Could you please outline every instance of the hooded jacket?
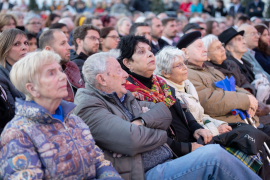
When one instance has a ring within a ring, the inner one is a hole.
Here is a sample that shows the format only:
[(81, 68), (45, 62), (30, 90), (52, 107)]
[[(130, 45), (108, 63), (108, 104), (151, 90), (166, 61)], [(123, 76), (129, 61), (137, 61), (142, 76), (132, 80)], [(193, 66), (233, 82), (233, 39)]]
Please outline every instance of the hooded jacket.
[(16, 104), (16, 115), (14, 119), (8, 123), (3, 132), (0, 142), (0, 171), (3, 179), (89, 179), (111, 177), (121, 179), (119, 175), (112, 166), (110, 162), (104, 159), (103, 152), (96, 145), (87, 125), (77, 116), (71, 114), (76, 105), (62, 100), (61, 105), (63, 112), (63, 121), (53, 118), (51, 114), (44, 108), (33, 102), (17, 99)]

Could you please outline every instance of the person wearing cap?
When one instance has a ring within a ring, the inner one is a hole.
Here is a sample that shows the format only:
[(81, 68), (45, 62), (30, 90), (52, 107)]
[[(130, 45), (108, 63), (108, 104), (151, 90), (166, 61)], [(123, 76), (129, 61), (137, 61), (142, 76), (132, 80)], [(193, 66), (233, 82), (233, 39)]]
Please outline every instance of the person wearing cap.
[[(207, 50), (204, 46), (203, 42), (201, 39), (201, 34), (198, 30), (184, 35), (177, 44), (177, 47), (185, 52), (186, 57), (188, 60), (188, 78), (195, 87), (198, 93), (200, 102), (204, 109), (205, 113), (216, 119), (222, 120), (229, 123), (234, 122), (242, 122), (241, 116), (235, 116), (231, 115), (231, 109), (237, 109), (248, 110), (252, 118), (254, 116), (257, 109), (258, 104), (255, 97), (242, 88), (236, 87), (234, 92), (229, 91), (225, 91), (215, 86), (214, 83), (221, 80), (225, 79), (225, 76), (219, 71), (212, 67), (207, 66), (204, 62), (207, 61)], [(259, 126), (258, 118), (256, 118), (256, 126)]]
[(184, 27), (183, 32), (185, 34), (186, 34), (190, 32), (196, 31), (200, 31), (202, 35), (203, 38), (206, 33), (206, 30), (202, 27), (197, 24), (198, 23), (189, 23)]

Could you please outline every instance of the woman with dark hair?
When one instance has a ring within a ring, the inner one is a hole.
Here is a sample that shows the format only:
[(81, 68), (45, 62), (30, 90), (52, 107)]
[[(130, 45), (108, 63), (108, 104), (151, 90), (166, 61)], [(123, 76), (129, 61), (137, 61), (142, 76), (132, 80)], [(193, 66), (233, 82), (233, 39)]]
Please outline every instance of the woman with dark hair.
[(49, 28), (50, 29), (61, 29), (64, 34), (65, 34), (68, 40), (70, 38), (70, 36), (67, 25), (63, 23), (56, 23), (52, 24)]
[(114, 16), (104, 15), (105, 16), (101, 16), (100, 18), (102, 22), (104, 27), (115, 27), (117, 22), (117, 20)]
[(207, 26), (206, 31), (206, 35), (211, 34), (218, 36), (220, 33), (218, 23), (215, 21), (209, 20), (211, 21), (207, 21), (206, 24), (206, 28)]
[(34, 34), (27, 33), (27, 37), (29, 42), (29, 52), (33, 52), (36, 51), (37, 47), (37, 41), (36, 36), (32, 35)]
[[(13, 112), (15, 112), (15, 98), (20, 98), (24, 99), (25, 97), (21, 92), (17, 90), (11, 82), (10, 79), (10, 75), (9, 75), (13, 65), (28, 53), (29, 49), (29, 43), (27, 37), (27, 35), (22, 31), (18, 29), (9, 29), (4, 31), (3, 31), (0, 36), (0, 84), (6, 93), (6, 98), (8, 104), (9, 102), (9, 110)], [(0, 128), (4, 128), (3, 126)], [(9, 117), (12, 118), (14, 117)]]
[(105, 27), (101, 29), (100, 38), (100, 50), (101, 48), (102, 52), (106, 52), (111, 50), (112, 49), (116, 49), (117, 46), (120, 40), (120, 38), (116, 30), (112, 27)]
[(224, 7), (224, 3), (223, 0), (217, 0), (216, 3), (217, 6), (214, 10), (214, 14), (213, 12), (214, 17), (218, 17), (216, 18), (223, 16), (224, 18), (227, 14), (227, 11), (225, 5)]
[[(163, 79), (153, 74), (153, 73), (156, 68), (155, 57), (151, 51), (151, 47), (149, 45), (149, 41), (143, 36), (137, 36), (127, 35), (122, 38), (117, 48), (119, 49), (121, 53), (118, 59), (121, 66), (129, 75), (125, 86), (138, 100), (143, 101), (153, 102), (155, 103), (162, 102), (170, 109), (173, 118), (169, 132), (168, 144), (176, 154), (178, 157), (189, 153), (202, 146), (196, 142), (199, 136), (203, 136), (205, 143), (207, 143), (212, 139), (212, 135), (210, 131), (205, 129), (200, 125), (199, 125), (194, 117), (187, 109), (187, 107), (182, 107), (182, 105), (179, 101), (175, 100), (175, 91), (169, 87)], [(176, 131), (172, 131), (173, 128)]]
[(259, 24), (254, 27), (257, 29), (257, 30), (261, 35), (259, 39), (258, 46), (259, 47), (254, 48), (255, 53), (255, 57), (256, 59), (263, 68), (269, 75), (270, 73), (270, 51), (269, 42), (270, 40), (269, 31), (268, 27), (264, 24)]
[(53, 13), (49, 15), (46, 19), (45, 25), (46, 27), (50, 27), (52, 24), (56, 23), (60, 20), (60, 16), (56, 14)]

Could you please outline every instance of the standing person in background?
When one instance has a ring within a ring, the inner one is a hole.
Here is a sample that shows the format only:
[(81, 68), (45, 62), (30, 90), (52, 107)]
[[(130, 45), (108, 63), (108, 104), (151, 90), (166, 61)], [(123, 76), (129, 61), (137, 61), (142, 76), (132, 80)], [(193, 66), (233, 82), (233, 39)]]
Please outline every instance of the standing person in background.
[(160, 37), (170, 45), (173, 46), (175, 46), (176, 43), (173, 40), (173, 39), (176, 35), (177, 31), (177, 28), (175, 18), (171, 17), (167, 18), (162, 19), (163, 30), (162, 37)]
[(217, 7), (215, 8), (214, 13), (213, 12), (214, 17), (218, 18), (222, 16), (223, 17), (225, 17), (227, 15), (227, 11), (225, 5), (224, 7), (224, 3), (223, 0), (217, 0), (216, 3)]
[(13, 4), (9, 3), (9, 0), (5, 0), (1, 3), (0, 4), (0, 11), (5, 10), (10, 10), (15, 6)]
[(208, 0), (204, 0), (203, 3), (203, 11), (201, 12), (208, 13), (210, 15), (214, 14), (213, 13), (214, 8), (212, 7), (214, 6), (210, 5)]
[(229, 11), (229, 15), (234, 16), (235, 17), (237, 13), (245, 13), (245, 7), (242, 6), (240, 0), (233, 0), (233, 3), (234, 5), (230, 7)]
[(116, 30), (112, 27), (104, 27), (106, 28), (102, 28), (100, 32), (100, 48), (102, 51), (103, 52), (107, 52), (111, 50), (112, 49), (116, 49), (117, 46), (120, 40), (120, 38)]
[(119, 19), (116, 25), (116, 29), (120, 37), (120, 38), (129, 34), (129, 31), (132, 24), (129, 18), (125, 17), (124, 17), (120, 19)]
[(193, 0), (193, 4), (191, 6), (191, 13), (193, 13), (197, 12), (198, 13), (202, 13), (203, 7), (201, 3), (200, 4), (199, 0)]
[(251, 17), (255, 16), (261, 18), (263, 17), (264, 6), (265, 6), (264, 2), (263, 2), (260, 0), (255, 0), (251, 2), (248, 5), (247, 9), (249, 17)]

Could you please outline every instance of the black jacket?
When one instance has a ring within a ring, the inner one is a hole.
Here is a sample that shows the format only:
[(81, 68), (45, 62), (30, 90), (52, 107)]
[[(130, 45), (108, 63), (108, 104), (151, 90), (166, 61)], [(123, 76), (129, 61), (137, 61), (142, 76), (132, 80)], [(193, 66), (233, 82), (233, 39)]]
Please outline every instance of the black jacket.
[(229, 53), (227, 53), (227, 59), (233, 60), (239, 67), (241, 72), (246, 78), (249, 83), (252, 83), (255, 79), (255, 77), (252, 68), (253, 70), (253, 65), (248, 62), (249, 61), (242, 59), (244, 58), (240, 59), (243, 61), (243, 64), (242, 64)]
[(231, 6), (229, 10), (229, 15), (235, 16), (237, 12), (238, 13), (245, 13), (245, 7), (244, 7), (240, 5), (236, 13), (235, 14), (234, 7), (236, 6)]
[(72, 50), (70, 53), (70, 61), (73, 61), (78, 66), (80, 71), (81, 77), (83, 77), (82, 70), (82, 66), (83, 68), (84, 63), (88, 57), (88, 56), (81, 52), (78, 56), (78, 54), (76, 54), (76, 52)]
[(135, 10), (140, 11), (144, 13), (146, 11), (150, 11), (150, 3), (152, 3), (148, 0), (132, 0), (132, 7), (133, 9), (131, 10)]
[(167, 43), (167, 42), (160, 38), (158, 41), (159, 47), (161, 48), (159, 48), (152, 43), (152, 40), (150, 44), (152, 53), (155, 55), (158, 53), (156, 52), (158, 52), (164, 47), (170, 44)]
[[(15, 6), (12, 4), (10, 2), (8, 8), (9, 10), (13, 8)], [(3, 3), (0, 3), (0, 11), (1, 11), (3, 7)]]
[(17, 90), (11, 82), (10, 79), (9, 75), (11, 70), (11, 66), (7, 63), (6, 64), (6, 68), (0, 65), (0, 84), (5, 91), (7, 95), (7, 99), (13, 111), (15, 111), (15, 100), (16, 96), (18, 98), (26, 99), (25, 98), (24, 94)]
[[(250, 18), (251, 17), (255, 16), (261, 18), (263, 17), (263, 14), (262, 14), (264, 10), (264, 4), (265, 6), (264, 2), (260, 1), (259, 0), (257, 7), (253, 1), (248, 4), (247, 12)], [(251, 8), (252, 10), (254, 12), (251, 12)]]
[(0, 85), (0, 115), (1, 119), (0, 124), (0, 135), (4, 128), (7, 123), (14, 117), (15, 113), (12, 109), (9, 103), (9, 101), (8, 103), (4, 97), (6, 96), (2, 97), (2, 94), (6, 93), (5, 92), (3, 89), (2, 90)]

